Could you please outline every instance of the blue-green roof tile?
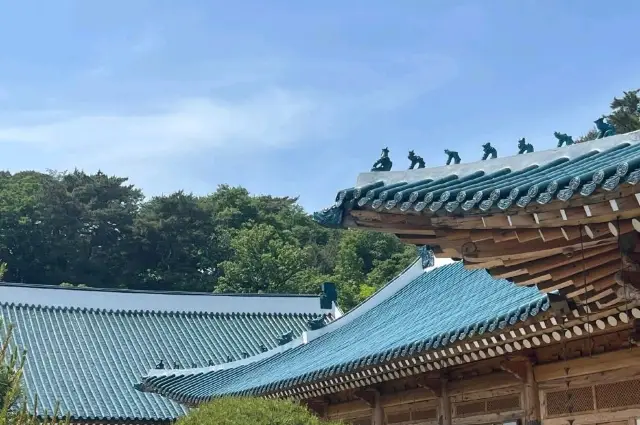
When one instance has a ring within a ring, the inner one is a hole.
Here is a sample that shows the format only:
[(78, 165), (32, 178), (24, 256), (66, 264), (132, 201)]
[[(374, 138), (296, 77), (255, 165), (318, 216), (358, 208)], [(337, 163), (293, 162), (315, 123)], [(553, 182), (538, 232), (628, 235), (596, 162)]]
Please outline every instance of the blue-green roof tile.
[[(299, 342), (290, 348), (255, 361), (249, 359), (217, 368), (207, 368), (188, 371), (151, 371), (144, 377), (138, 388), (167, 396), (186, 403), (196, 403), (219, 396), (246, 394), (256, 395), (293, 388), (300, 385), (355, 371), (364, 365), (384, 364), (395, 359), (406, 358), (408, 354), (429, 348), (441, 347), (485, 331), (488, 323), (495, 328), (510, 326), (519, 321), (528, 319), (537, 309), (546, 310), (549, 306), (548, 297), (534, 288), (519, 287), (504, 280), (495, 280), (484, 270), (468, 271), (460, 262), (439, 267), (425, 272), (418, 260), (412, 267), (354, 310), (331, 324), (318, 334), (310, 331), (308, 343)], [(523, 320), (522, 311), (529, 311)]]
[(640, 131), (550, 150), (465, 164), (401, 171), (363, 173), (359, 176), (357, 186), (338, 192), (334, 206), (314, 214), (315, 220), (327, 226), (341, 226), (345, 212), (352, 209), (370, 209), (378, 211), (398, 210), (404, 212), (411, 210), (428, 214), (458, 214), (474, 210), (479, 213), (526, 207), (532, 203), (546, 204), (555, 199), (566, 201), (577, 196), (588, 197), (598, 189), (613, 191), (622, 183), (637, 184), (640, 180)]
[(148, 293), (133, 291), (74, 290), (39, 286), (0, 284), (0, 334), (6, 332), (8, 323), (14, 325), (14, 344), (28, 350), (24, 376), (27, 399), (32, 403), (37, 393), (41, 412), (51, 412), (59, 401), (61, 414), (70, 413), (74, 420), (101, 420), (170, 421), (185, 413), (183, 406), (159, 396), (134, 390), (136, 379), (162, 360), (167, 368), (172, 368), (175, 361), (180, 368), (226, 363), (228, 355), (233, 361), (240, 360), (242, 351), (259, 356), (262, 344), (269, 349), (276, 347), (278, 337), (286, 330), (293, 330), (296, 337), (308, 330), (307, 321), (333, 312), (320, 309), (320, 297), (290, 296), (233, 296), (204, 294)]

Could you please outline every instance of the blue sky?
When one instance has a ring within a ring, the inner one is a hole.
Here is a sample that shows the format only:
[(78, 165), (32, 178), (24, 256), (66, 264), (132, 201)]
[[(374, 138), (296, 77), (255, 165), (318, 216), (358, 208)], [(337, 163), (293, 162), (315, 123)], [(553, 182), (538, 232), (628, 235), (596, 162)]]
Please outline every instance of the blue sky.
[(517, 140), (524, 136), (539, 150), (555, 146), (552, 133), (557, 130), (577, 136), (589, 130), (594, 119), (606, 112), (611, 98), (626, 89), (640, 87), (640, 34), (637, 30), (640, 2), (633, 0), (600, 1), (590, 0), (367, 0), (284, 1), (280, 0), (88, 0), (0, 1), (0, 132), (1, 166), (12, 171), (80, 168), (127, 176), (150, 196), (182, 189), (200, 194), (212, 191), (221, 183), (245, 186), (254, 193), (300, 196), (301, 204), (310, 211), (329, 205), (338, 189), (352, 185), (359, 172), (368, 170), (384, 145), (390, 148), (395, 170), (407, 167), (406, 152), (413, 148), (431, 166), (444, 164), (444, 147), (460, 151), (463, 161), (480, 159), (482, 144), (490, 140), (502, 156), (515, 153)]

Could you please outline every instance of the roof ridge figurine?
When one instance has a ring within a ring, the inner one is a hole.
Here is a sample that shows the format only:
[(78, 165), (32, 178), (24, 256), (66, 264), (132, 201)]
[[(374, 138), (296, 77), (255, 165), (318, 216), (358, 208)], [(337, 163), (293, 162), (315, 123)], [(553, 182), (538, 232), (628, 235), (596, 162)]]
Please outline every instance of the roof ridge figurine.
[(603, 117), (601, 117), (594, 121), (594, 122), (598, 131), (598, 135), (597, 139), (599, 139), (615, 135), (616, 133), (615, 127), (610, 123), (603, 121), (606, 119)]
[(569, 146), (574, 144), (572, 137), (564, 133), (560, 133), (556, 131), (554, 133), (555, 138), (559, 141), (558, 142), (557, 147), (562, 147), (564, 143), (565, 146)]
[(461, 159), (458, 153), (458, 152), (445, 149), (444, 152), (448, 157), (447, 160), (446, 165), (450, 165), (452, 160), (453, 160), (454, 164), (459, 164), (461, 161)]
[(392, 162), (389, 157), (389, 150), (386, 146), (382, 151), (381, 156), (373, 165), (371, 171), (374, 172), (386, 171), (390, 171), (392, 167)]
[(532, 153), (534, 152), (534, 148), (532, 144), (526, 142), (526, 140), (524, 137), (518, 141), (518, 146), (519, 150), (518, 154)]
[(497, 150), (493, 147), (491, 146), (490, 142), (485, 143), (487, 144), (482, 145), (484, 154), (483, 155), (482, 159), (483, 161), (488, 159), (490, 155), (491, 159), (493, 159), (497, 158)]
[(410, 150), (408, 156), (408, 158), (411, 162), (409, 169), (414, 169), (417, 164), (417, 169), (424, 168), (425, 168), (425, 162), (422, 157), (415, 154), (414, 150)]

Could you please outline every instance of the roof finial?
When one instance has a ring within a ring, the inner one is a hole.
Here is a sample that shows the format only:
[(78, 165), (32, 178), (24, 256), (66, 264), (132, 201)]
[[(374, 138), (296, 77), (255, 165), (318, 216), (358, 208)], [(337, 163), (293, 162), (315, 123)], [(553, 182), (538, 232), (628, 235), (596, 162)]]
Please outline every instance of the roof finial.
[(259, 347), (261, 351), (262, 352), (266, 352), (268, 350), (266, 346), (265, 345), (261, 343)]
[(555, 137), (558, 141), (558, 143), (557, 147), (562, 147), (564, 143), (564, 145), (569, 146), (575, 143), (574, 142), (572, 138), (572, 137), (566, 134), (562, 133), (556, 132), (553, 133)]
[(605, 117), (601, 117), (594, 121), (594, 122), (598, 131), (598, 135), (597, 139), (599, 139), (615, 135), (616, 131), (614, 126), (608, 122), (605, 122)]
[(414, 169), (417, 164), (417, 169), (424, 168), (425, 168), (425, 162), (421, 156), (416, 155), (414, 151), (410, 149), (408, 156), (408, 158), (411, 162), (409, 169)]
[(214, 366), (214, 364), (213, 360), (209, 359), (207, 364), (209, 367)]
[(390, 171), (392, 167), (392, 162), (389, 157), (389, 149), (385, 147), (382, 151), (381, 156), (373, 165), (371, 171), (375, 172), (382, 171)]
[(245, 359), (249, 357), (250, 356), (248, 352), (244, 351), (241, 354), (244, 359), (245, 357)]
[(277, 341), (278, 345), (284, 345), (292, 341), (293, 339), (293, 332), (291, 329), (290, 331), (280, 336)]
[(534, 152), (534, 148), (533, 147), (530, 143), (526, 143), (526, 140), (527, 139), (523, 138), (518, 141), (518, 146), (519, 150), (518, 154), (530, 153)]
[(482, 158), (482, 160), (487, 160), (491, 155), (491, 159), (497, 158), (497, 150), (493, 147), (491, 146), (490, 142), (487, 143), (483, 145), (483, 150), (484, 154)]
[(459, 164), (461, 161), (461, 159), (458, 153), (458, 152), (445, 149), (444, 151), (445, 153), (448, 157), (446, 164), (446, 165), (450, 165), (452, 160), (454, 161), (454, 164)]
[(330, 310), (333, 308), (334, 304), (338, 299), (338, 293), (336, 288), (336, 284), (332, 282), (323, 282), (321, 288), (322, 291), (320, 299), (320, 308), (324, 310)]
[(165, 367), (163, 360), (160, 360), (159, 363), (156, 364), (155, 369), (164, 369)]
[(181, 368), (179, 363), (176, 361), (174, 361), (173, 364), (173, 368), (175, 369), (179, 369)]
[(228, 362), (232, 362), (233, 360), (233, 358), (229, 355), (227, 355), (226, 360)]

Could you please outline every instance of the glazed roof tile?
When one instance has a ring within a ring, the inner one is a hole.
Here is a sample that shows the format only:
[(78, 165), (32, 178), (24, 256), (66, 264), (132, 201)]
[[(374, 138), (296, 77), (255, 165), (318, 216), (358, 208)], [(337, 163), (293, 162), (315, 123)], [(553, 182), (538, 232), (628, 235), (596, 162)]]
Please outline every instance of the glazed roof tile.
[(234, 363), (218, 367), (178, 371), (151, 371), (137, 387), (144, 391), (155, 392), (183, 403), (194, 404), (217, 397), (231, 395), (260, 395), (324, 379), (339, 374), (355, 371), (364, 366), (380, 364), (401, 357), (447, 345), (452, 342), (510, 326), (536, 315), (549, 308), (549, 299), (535, 288), (518, 287), (504, 280), (495, 280), (483, 270), (468, 271), (459, 263), (442, 266), (425, 272), (417, 261), (412, 267), (358, 307), (319, 331), (310, 332), (306, 341), (298, 342), (257, 360)]
[[(92, 291), (18, 285), (0, 285), (0, 334), (4, 333), (8, 324), (14, 324), (14, 341), (17, 346), (26, 348), (28, 356), (24, 376), (27, 397), (31, 403), (37, 393), (41, 412), (52, 412), (59, 400), (61, 413), (69, 412), (75, 420), (171, 421), (186, 411), (179, 404), (153, 394), (144, 394), (133, 389), (136, 379), (162, 360), (167, 368), (178, 367), (206, 366), (210, 360), (216, 365), (243, 358), (243, 352), (251, 356), (277, 346), (277, 338), (291, 330), (296, 337), (308, 330), (308, 321), (330, 311), (320, 310), (320, 297), (247, 296), (175, 295), (125, 291)], [(279, 313), (273, 301), (279, 302), (286, 313)], [(234, 306), (241, 312), (234, 312), (229, 309)]]
[(533, 203), (546, 204), (555, 199), (565, 201), (578, 196), (588, 197), (598, 189), (613, 191), (622, 183), (637, 184), (640, 180), (640, 131), (550, 150), (471, 163), (403, 171), (375, 172), (364, 173), (360, 175), (356, 186), (340, 191), (333, 206), (314, 215), (315, 219), (323, 225), (341, 225), (344, 212), (352, 209), (397, 210), (404, 212), (411, 210), (433, 214), (459, 214), (467, 212), (485, 212), (505, 210), (513, 208), (524, 208)]

